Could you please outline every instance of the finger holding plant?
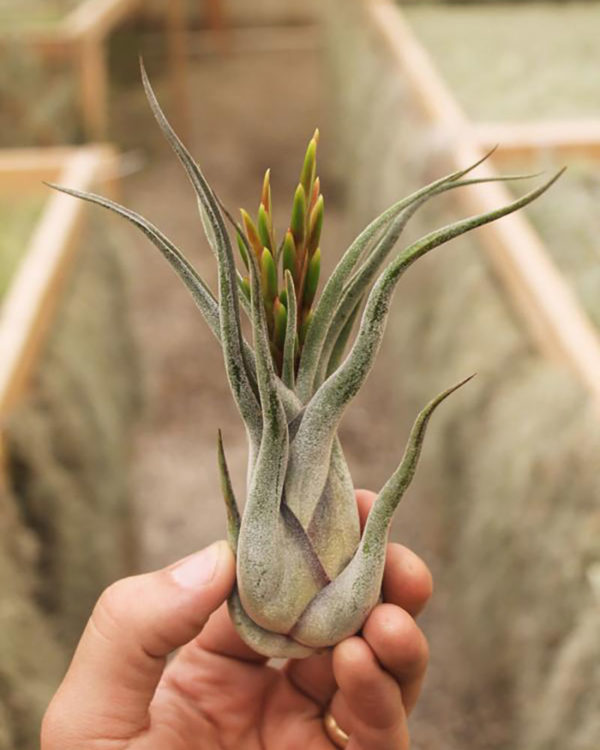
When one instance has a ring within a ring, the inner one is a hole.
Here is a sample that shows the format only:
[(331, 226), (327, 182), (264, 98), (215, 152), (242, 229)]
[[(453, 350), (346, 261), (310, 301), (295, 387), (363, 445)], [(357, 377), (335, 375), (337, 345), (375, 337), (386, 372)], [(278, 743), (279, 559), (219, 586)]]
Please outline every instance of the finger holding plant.
[[(218, 441), (218, 456), (228, 521), (228, 537), (237, 559), (236, 586), (229, 600), (230, 616), (243, 639), (262, 655), (301, 658), (331, 646), (359, 630), (380, 597), (388, 531), (395, 510), (415, 472), (429, 418), (442, 401), (468, 381), (469, 377), (433, 398), (417, 416), (400, 465), (380, 491), (361, 534), (352, 481), (337, 432), (343, 414), (371, 370), (382, 339), (394, 290), (405, 271), (419, 258), (453, 238), (517, 210), (541, 195), (561, 173), (507, 206), (439, 228), (392, 255), (409, 218), (431, 198), (466, 185), (510, 178), (475, 178), (467, 176), (479, 163), (441, 178), (391, 206), (365, 228), (345, 252), (318, 296), (324, 204), (315, 162), (320, 133), (316, 130), (308, 145), (293, 198), (288, 228), (276, 244), (269, 169), (265, 174), (256, 217), (243, 210), (238, 224), (220, 203), (198, 167), (165, 118), (142, 67), (143, 84), (155, 118), (183, 166), (195, 192), (204, 229), (218, 265), (218, 296), (213, 293), (181, 251), (151, 223), (131, 210), (102, 197), (65, 188), (58, 189), (110, 209), (137, 226), (159, 250), (181, 278), (222, 347), (229, 385), (248, 434), (249, 456), (245, 506), (240, 514), (229, 475), (221, 435)], [(240, 306), (249, 314), (252, 330), (252, 345), (243, 337)], [(224, 217), (231, 221), (241, 262), (238, 270)]]

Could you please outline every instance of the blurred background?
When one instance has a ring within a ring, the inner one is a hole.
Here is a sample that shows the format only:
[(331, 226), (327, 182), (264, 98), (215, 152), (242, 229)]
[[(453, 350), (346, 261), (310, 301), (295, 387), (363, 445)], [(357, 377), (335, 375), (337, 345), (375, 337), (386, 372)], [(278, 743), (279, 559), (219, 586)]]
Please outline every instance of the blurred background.
[[(567, 163), (568, 173), (503, 236), (473, 233), (420, 262), (401, 280), (378, 364), (343, 422), (341, 437), (356, 485), (378, 490), (396, 467), (416, 410), (447, 385), (477, 370), (477, 379), (434, 415), (417, 478), (399, 510), (392, 538), (413, 547), (433, 569), (437, 592), (422, 622), (432, 649), (431, 671), (411, 726), (416, 750), (596, 750), (600, 745), (600, 93), (600, 2), (395, 2), (386, 0), (330, 0), (296, 3), (286, 0), (0, 0), (0, 750), (35, 749), (39, 722), (99, 592), (117, 577), (167, 564), (224, 535), (225, 522), (216, 461), (216, 430), (221, 427), (238, 497), (244, 494), (246, 440), (228, 389), (219, 348), (178, 279), (140, 233), (104, 212), (48, 190), (42, 179), (111, 195), (151, 220), (181, 248), (215, 289), (214, 260), (202, 234), (193, 193), (155, 125), (141, 89), (137, 56), (141, 54), (163, 106), (226, 206), (256, 210), (264, 169), (271, 168), (276, 224), (285, 229), (306, 143), (319, 126), (319, 172), (327, 209), (321, 250), (330, 268), (362, 226), (401, 196), (499, 144), (486, 174), (548, 172)], [(464, 202), (439, 200), (415, 216), (409, 238), (472, 212), (485, 198), (476, 188)]]

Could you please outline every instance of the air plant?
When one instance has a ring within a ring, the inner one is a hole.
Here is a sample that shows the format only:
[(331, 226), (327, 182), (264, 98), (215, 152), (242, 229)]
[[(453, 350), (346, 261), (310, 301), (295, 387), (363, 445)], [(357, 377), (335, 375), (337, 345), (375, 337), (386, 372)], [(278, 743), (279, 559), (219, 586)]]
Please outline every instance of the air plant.
[[(429, 402), (416, 418), (401, 463), (377, 496), (361, 533), (352, 480), (337, 433), (342, 415), (370, 372), (382, 339), (393, 293), (403, 273), (419, 258), (449, 240), (521, 208), (540, 196), (559, 175), (507, 206), (436, 229), (388, 259), (410, 217), (430, 198), (463, 186), (491, 180), (466, 177), (479, 163), (441, 178), (391, 206), (365, 228), (348, 247), (317, 299), (321, 252), (320, 239), (325, 208), (316, 171), (317, 130), (309, 143), (293, 200), (289, 228), (277, 243), (275, 236), (269, 171), (265, 175), (256, 219), (243, 210), (238, 224), (221, 204), (196, 163), (172, 129), (160, 107), (142, 65), (142, 79), (150, 107), (162, 131), (183, 166), (197, 196), (201, 220), (219, 268), (217, 298), (180, 250), (150, 222), (131, 210), (99, 196), (62, 187), (57, 189), (117, 212), (141, 230), (159, 250), (182, 279), (222, 348), (229, 385), (247, 431), (249, 450), (246, 502), (241, 516), (233, 491), (220, 433), (218, 441), (218, 458), (228, 519), (228, 538), (237, 558), (237, 582), (229, 600), (230, 615), (241, 637), (258, 652), (270, 656), (301, 658), (331, 646), (359, 630), (380, 597), (388, 532), (394, 511), (414, 475), (428, 421), (438, 405), (470, 378), (449, 388)], [(232, 223), (243, 271), (238, 271), (224, 217)], [(245, 340), (241, 325), (241, 308), (249, 315), (254, 346)], [(352, 342), (352, 331), (362, 309), (358, 330)]]

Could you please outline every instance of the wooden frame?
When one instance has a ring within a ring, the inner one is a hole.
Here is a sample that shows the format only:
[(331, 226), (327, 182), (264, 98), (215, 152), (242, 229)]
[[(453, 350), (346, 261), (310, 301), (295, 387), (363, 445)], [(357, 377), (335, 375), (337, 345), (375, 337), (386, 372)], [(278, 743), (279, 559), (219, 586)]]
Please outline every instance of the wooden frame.
[[(124, 20), (144, 8), (144, 0), (83, 0), (79, 6), (65, 16), (63, 20), (48, 30), (26, 30), (20, 34), (19, 40), (35, 47), (45, 54), (71, 59), (78, 72), (79, 80), (79, 96), (85, 133), (90, 140), (102, 140), (106, 138), (108, 122), (108, 71), (105, 42), (110, 33)], [(185, 68), (186, 28), (183, 0), (165, 0), (165, 19), (168, 39), (169, 61), (175, 110), (180, 131), (185, 132), (187, 120), (186, 72)]]
[[(478, 236), (489, 258), (493, 270), (507, 289), (510, 297), (533, 339), (545, 355), (567, 363), (580, 379), (600, 408), (600, 336), (553, 262), (537, 232), (522, 213), (516, 213), (479, 229)], [(438, 73), (430, 57), (413, 32), (399, 7), (391, 0), (359, 0), (364, 10), (366, 24), (390, 57), (429, 122), (446, 133), (451, 146), (443, 156), (454, 170), (483, 158), (490, 142), (501, 143), (500, 158), (507, 140), (506, 154), (512, 156), (551, 146), (561, 152), (600, 156), (600, 134), (597, 123), (569, 124), (570, 131), (564, 124), (494, 125), (478, 126), (471, 123)], [(512, 197), (501, 183), (470, 186), (460, 192), (457, 198), (463, 210), (472, 213), (486, 212), (511, 201)], [(477, 170), (480, 176), (496, 176), (494, 168), (489, 161)]]
[(585, 120), (517, 122), (513, 123), (480, 123), (473, 125), (475, 137), (486, 151), (499, 143), (501, 147), (494, 156), (495, 161), (517, 158), (530, 158), (538, 153), (551, 153), (562, 158), (573, 158), (600, 159), (600, 120), (585, 119)]
[[(0, 151), (0, 193), (38, 194), (43, 190), (48, 193), (48, 199), (41, 217), (29, 240), (27, 249), (0, 308), (0, 424), (26, 391), (40, 351), (45, 339), (65, 281), (76, 253), (77, 241), (85, 216), (86, 204), (62, 193), (52, 192), (42, 184), (41, 180), (53, 180), (80, 190), (88, 190), (100, 183), (104, 192), (114, 193), (117, 158), (113, 148), (105, 145), (46, 149), (15, 149)], [(2, 472), (2, 448), (0, 435), (0, 475)]]

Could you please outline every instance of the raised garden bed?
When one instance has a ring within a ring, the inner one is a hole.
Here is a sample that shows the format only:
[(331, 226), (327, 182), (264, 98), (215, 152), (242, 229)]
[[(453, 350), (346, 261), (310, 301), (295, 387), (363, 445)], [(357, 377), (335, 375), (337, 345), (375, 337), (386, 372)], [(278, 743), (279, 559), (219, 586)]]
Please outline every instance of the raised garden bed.
[(9, 223), (8, 235), (3, 231), (2, 243), (10, 243), (8, 262), (2, 264), (2, 284), (4, 291), (0, 305), (0, 424), (23, 394), (45, 337), (65, 279), (76, 252), (76, 242), (85, 214), (84, 205), (64, 195), (51, 193), (41, 180), (54, 180), (85, 190), (101, 182), (106, 188), (114, 177), (115, 155), (112, 149), (106, 146), (85, 147), (43, 150), (13, 150), (0, 152), (0, 205), (9, 211), (16, 206)]
[[(132, 432), (140, 406), (140, 377), (128, 308), (128, 286), (123, 237), (110, 222), (98, 222), (86, 204), (50, 190), (40, 180), (49, 180), (109, 194), (115, 192), (115, 152), (108, 146), (0, 152), (0, 206), (15, 207), (20, 222), (10, 241), (20, 243), (11, 282), (0, 304), (0, 433), (2, 460), (0, 472), (0, 652), (8, 656), (0, 665), (0, 747), (10, 750), (27, 750), (38, 743), (40, 719), (64, 672), (95, 599), (110, 582), (131, 572), (135, 565), (136, 545), (128, 485)], [(33, 220), (27, 227), (25, 213)]]
[[(524, 214), (512, 215), (479, 230), (478, 236), (498, 277), (506, 287), (509, 298), (524, 321), (535, 343), (547, 356), (567, 362), (593, 395), (596, 401), (600, 401), (600, 338), (563, 276), (557, 268), (539, 235)], [(438, 165), (450, 169), (461, 168), (480, 159), (485, 153), (482, 137), (469, 119), (404, 14), (391, 0), (370, 0), (356, 5), (354, 11), (365, 19), (369, 35), (375, 35), (379, 40), (382, 55), (386, 57), (390, 76), (397, 75), (402, 95), (410, 98), (410, 107), (397, 115), (409, 120), (412, 108), (421, 125), (412, 135), (414, 153), (433, 153)], [(502, 184), (491, 184), (458, 191), (455, 197), (463, 212), (478, 213), (510, 201), (511, 193)], [(479, 169), (479, 176), (497, 176), (492, 164), (488, 164)], [(448, 12), (447, 7), (435, 5), (430, 12)], [(480, 75), (480, 66), (473, 66), (473, 77)], [(481, 9), (470, 7), (476, 17)], [(407, 6), (411, 13), (416, 11), (413, 6)]]
[[(16, 7), (9, 5), (0, 7), (0, 42), (4, 47), (16, 44), (34, 49), (48, 59), (62, 61), (72, 66), (78, 81), (78, 96), (85, 133), (89, 139), (101, 140), (106, 137), (108, 121), (108, 90), (109, 86), (106, 47), (106, 39), (118, 25), (144, 8), (142, 0), (27, 0)], [(168, 0), (162, 12), (167, 28), (169, 64), (174, 103), (181, 126), (185, 126), (186, 79), (185, 66), (185, 14), (182, 0)]]

